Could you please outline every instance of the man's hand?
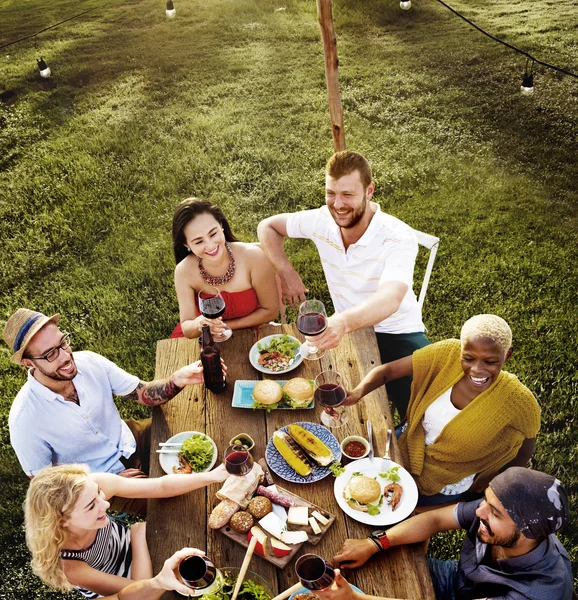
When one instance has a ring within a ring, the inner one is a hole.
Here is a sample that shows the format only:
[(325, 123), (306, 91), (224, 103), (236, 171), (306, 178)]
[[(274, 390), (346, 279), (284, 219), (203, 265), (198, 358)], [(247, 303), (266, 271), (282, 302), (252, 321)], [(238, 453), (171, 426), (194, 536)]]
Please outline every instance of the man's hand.
[(194, 555), (203, 556), (206, 554), (198, 549), (188, 548), (184, 548), (165, 561), (163, 568), (159, 574), (153, 579), (162, 589), (169, 590), (173, 590), (177, 591), (185, 596), (189, 596), (193, 593), (192, 589), (184, 585), (179, 579), (176, 572), (179, 564), (184, 558)]
[(131, 478), (147, 478), (147, 475), (142, 471), (138, 469), (134, 468), (128, 468), (116, 474), (122, 477)]
[(379, 552), (376, 545), (367, 537), (362, 539), (347, 539), (338, 553), (332, 560), (333, 563), (344, 568), (356, 568), (362, 566), (370, 557)]
[(307, 341), (318, 348), (326, 350), (334, 348), (338, 346), (343, 336), (347, 333), (346, 320), (344, 316), (340, 314), (335, 314), (327, 319), (327, 327), (323, 333), (317, 336), (309, 337), (306, 336)]
[[(204, 382), (203, 372), (203, 368), (200, 360), (183, 367), (173, 374), (172, 380), (177, 387), (183, 388), (187, 385), (202, 383)], [(226, 375), (227, 368), (223, 360), (221, 360), (223, 375)]]
[(341, 574), (340, 569), (335, 569), (334, 575), (335, 579), (334, 583), (328, 588), (322, 591), (315, 591), (315, 595), (317, 595), (324, 600), (355, 600), (355, 592), (345, 578)]
[(306, 300), (305, 294), (310, 290), (305, 288), (301, 278), (292, 266), (283, 272), (279, 271), (277, 273), (281, 282), (281, 287), (282, 301), (286, 302), (290, 307), (298, 308), (300, 304)]

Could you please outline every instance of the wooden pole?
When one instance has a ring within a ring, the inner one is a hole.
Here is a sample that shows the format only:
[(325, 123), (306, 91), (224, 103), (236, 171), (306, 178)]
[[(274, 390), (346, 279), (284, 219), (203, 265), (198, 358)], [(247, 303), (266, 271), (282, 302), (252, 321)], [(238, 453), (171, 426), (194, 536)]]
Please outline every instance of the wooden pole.
[(325, 68), (328, 96), (330, 117), (331, 121), (334, 151), (341, 151), (346, 149), (343, 119), (343, 110), (340, 97), (338, 74), (338, 60), (336, 44), (336, 38), (333, 24), (332, 9), (332, 0), (317, 0), (318, 18), (324, 46)]

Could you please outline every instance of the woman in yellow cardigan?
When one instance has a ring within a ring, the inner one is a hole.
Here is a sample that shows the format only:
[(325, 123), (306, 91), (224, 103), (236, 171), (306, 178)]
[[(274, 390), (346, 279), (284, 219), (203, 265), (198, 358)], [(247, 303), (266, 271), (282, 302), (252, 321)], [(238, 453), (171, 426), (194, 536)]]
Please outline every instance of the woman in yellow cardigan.
[(512, 332), (506, 321), (495, 315), (484, 314), (471, 317), (462, 328), (460, 339), (448, 339), (417, 350), (413, 355), (374, 368), (349, 394), (344, 404), (351, 405), (373, 390), (389, 381), (406, 376), (413, 376), (411, 397), (404, 425), (400, 429), (399, 446), (404, 464), (416, 481), (420, 495), (419, 505), (436, 504), (460, 500), (466, 492), (480, 492), (497, 473), (506, 466), (524, 466), (532, 456), (535, 438), (540, 426), (540, 408), (533, 394), (512, 374), (501, 369), (511, 354)]

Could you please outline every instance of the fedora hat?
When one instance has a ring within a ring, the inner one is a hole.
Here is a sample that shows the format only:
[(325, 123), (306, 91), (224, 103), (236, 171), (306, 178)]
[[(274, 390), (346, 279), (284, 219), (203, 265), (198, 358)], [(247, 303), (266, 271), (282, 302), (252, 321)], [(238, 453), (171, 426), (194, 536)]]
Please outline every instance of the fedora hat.
[(41, 328), (49, 322), (58, 324), (60, 317), (59, 313), (49, 317), (41, 313), (24, 308), (20, 308), (9, 318), (4, 327), (3, 332), (3, 338), (14, 353), (11, 357), (11, 361), (16, 364), (21, 364), (23, 353), (33, 337)]

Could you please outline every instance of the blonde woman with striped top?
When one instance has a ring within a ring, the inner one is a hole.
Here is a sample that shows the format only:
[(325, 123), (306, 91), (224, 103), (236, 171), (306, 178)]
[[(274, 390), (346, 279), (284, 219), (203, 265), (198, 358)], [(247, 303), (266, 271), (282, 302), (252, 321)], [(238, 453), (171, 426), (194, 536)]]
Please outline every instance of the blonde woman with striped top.
[(158, 478), (127, 478), (108, 473), (91, 473), (86, 465), (63, 465), (44, 468), (31, 481), (25, 503), (25, 522), (27, 543), (32, 553), (32, 569), (44, 582), (61, 591), (77, 588), (87, 599), (115, 594), (134, 581), (152, 578), (152, 565), (146, 541), (146, 523), (137, 523), (128, 528), (110, 519), (106, 512), (110, 505), (107, 499), (116, 496), (128, 498), (157, 498), (178, 496), (210, 484), (224, 481), (229, 476), (223, 465), (210, 472), (185, 475), (169, 475)]

